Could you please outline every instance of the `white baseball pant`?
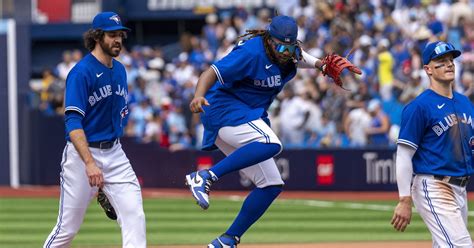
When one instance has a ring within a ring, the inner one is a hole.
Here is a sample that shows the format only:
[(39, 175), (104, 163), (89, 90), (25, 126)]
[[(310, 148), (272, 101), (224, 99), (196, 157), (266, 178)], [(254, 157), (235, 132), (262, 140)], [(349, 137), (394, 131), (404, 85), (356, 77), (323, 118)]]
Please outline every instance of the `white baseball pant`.
[[(141, 189), (134, 171), (119, 142), (110, 149), (89, 148), (98, 167), (102, 170), (104, 178), (104, 185), (103, 190), (107, 196), (115, 210), (118, 216), (117, 221), (121, 228), (123, 248), (146, 248), (146, 232), (145, 217), (143, 209), (142, 200)], [(60, 194), (59, 213), (56, 224), (44, 244), (43, 248), (58, 247), (70, 247), (72, 241), (79, 229), (83, 221), (87, 208), (97, 192), (99, 188), (90, 186), (88, 178), (86, 174), (85, 165), (79, 155), (72, 143), (68, 142), (63, 153), (62, 164), (62, 170), (60, 176), (61, 196)]]
[[(261, 118), (235, 127), (227, 126), (220, 129), (215, 143), (218, 148), (227, 156), (240, 147), (253, 142), (272, 143), (282, 145), (276, 134), (272, 130)], [(264, 161), (241, 170), (240, 171), (248, 177), (258, 188), (262, 188), (273, 185), (284, 185), (282, 178), (273, 158), (271, 158)]]
[(467, 227), (468, 207), (466, 188), (444, 182), (433, 178), (433, 175), (416, 175), (413, 180), (412, 189), (412, 199), (417, 210), (427, 226), (432, 235), (433, 243), (433, 247), (472, 248), (473, 244)]

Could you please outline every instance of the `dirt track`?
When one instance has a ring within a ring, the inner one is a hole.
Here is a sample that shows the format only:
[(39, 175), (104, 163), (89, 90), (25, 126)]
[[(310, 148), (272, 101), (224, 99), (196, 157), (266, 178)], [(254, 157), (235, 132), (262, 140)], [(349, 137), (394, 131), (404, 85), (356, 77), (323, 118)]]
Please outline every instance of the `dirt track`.
[[(285, 191), (278, 197), (285, 199), (314, 199), (337, 200), (393, 200), (398, 198), (396, 192), (328, 192), (306, 191)], [(18, 189), (14, 189), (9, 187), (0, 187), (0, 197), (59, 197), (59, 186), (25, 186)], [(144, 198), (157, 198), (164, 197), (168, 198), (173, 197), (186, 197), (190, 194), (188, 190), (182, 189), (150, 189), (146, 188), (142, 190)], [(212, 191), (212, 196), (231, 196), (229, 195), (245, 196), (249, 192), (235, 191)]]

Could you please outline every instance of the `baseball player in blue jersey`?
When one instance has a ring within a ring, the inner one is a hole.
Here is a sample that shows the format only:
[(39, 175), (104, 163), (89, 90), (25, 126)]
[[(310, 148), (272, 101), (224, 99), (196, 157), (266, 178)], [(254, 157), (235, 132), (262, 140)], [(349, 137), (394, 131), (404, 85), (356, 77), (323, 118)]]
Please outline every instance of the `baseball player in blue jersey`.
[(67, 143), (64, 150), (61, 164), (60, 183), (61, 193), (57, 223), (44, 243), (44, 247), (69, 247), (81, 225), (88, 205), (100, 187), (108, 198), (118, 215), (118, 223), (121, 228), (123, 247), (146, 248), (145, 216), (143, 211), (140, 185), (128, 159), (122, 149), (119, 139), (123, 133), (123, 129), (127, 122), (128, 115), (127, 102), (127, 86), (126, 73), (123, 65), (113, 58), (120, 54), (123, 40), (126, 36), (127, 27), (123, 27), (119, 16), (112, 12), (102, 12), (95, 16), (91, 29), (84, 34), (84, 42), (87, 49), (91, 52), (75, 65), (68, 75), (66, 82), (65, 99), (65, 122)]
[(392, 220), (392, 224), (396, 230), (404, 231), (411, 219), (412, 211), (412, 201), (431, 233), (434, 247), (472, 247), (473, 244), (467, 227), (468, 213), (466, 186), (470, 177), (474, 173), (473, 166), (474, 140), (474, 111), (472, 103), (465, 96), (453, 91), (453, 84), (455, 72), (454, 58), (460, 56), (461, 52), (455, 49), (453, 45), (442, 41), (427, 44), (423, 52), (424, 69), (430, 79), (430, 87), (406, 106), (403, 110), (401, 128), (398, 141), (396, 164), (397, 181), (400, 199), (395, 209)]
[[(271, 128), (266, 110), (288, 81), (294, 77), (298, 67), (311, 68), (322, 68), (324, 73), (337, 67), (309, 55), (301, 49), (297, 40), (297, 25), (293, 18), (286, 16), (276, 16), (271, 22), (267, 30), (250, 30), (242, 37), (251, 36), (246, 40), (240, 40), (231, 53), (213, 65), (200, 76), (194, 97), (190, 104), (191, 111), (195, 113), (201, 112), (201, 119), (204, 126), (203, 150), (219, 148), (227, 157), (208, 170), (203, 170), (186, 175), (186, 182), (199, 206), (204, 209), (209, 208), (209, 191), (212, 183), (230, 172), (239, 170), (247, 176), (256, 186), (246, 198), (238, 215), (226, 232), (211, 242), (207, 247), (236, 247), (241, 237), (247, 229), (261, 217), (277, 196), (281, 193), (284, 183), (273, 159), (282, 149), (282, 144)], [(339, 74), (326, 73), (338, 81)], [(354, 71), (356, 67), (350, 63), (349, 70)], [(346, 58), (338, 57), (339, 61), (347, 62)]]

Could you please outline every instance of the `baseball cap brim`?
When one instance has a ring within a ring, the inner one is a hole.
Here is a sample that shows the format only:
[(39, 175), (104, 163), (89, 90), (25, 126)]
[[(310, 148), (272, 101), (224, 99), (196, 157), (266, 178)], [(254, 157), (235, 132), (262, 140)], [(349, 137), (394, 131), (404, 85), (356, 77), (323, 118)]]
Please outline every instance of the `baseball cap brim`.
[(131, 29), (123, 26), (111, 26), (113, 27), (101, 28), (103, 31), (116, 31), (118, 30), (131, 31)]
[(458, 50), (450, 50), (448, 51), (442, 52), (431, 57), (431, 60), (435, 59), (449, 53), (452, 53), (453, 54), (453, 58), (455, 58), (461, 55), (461, 52)]

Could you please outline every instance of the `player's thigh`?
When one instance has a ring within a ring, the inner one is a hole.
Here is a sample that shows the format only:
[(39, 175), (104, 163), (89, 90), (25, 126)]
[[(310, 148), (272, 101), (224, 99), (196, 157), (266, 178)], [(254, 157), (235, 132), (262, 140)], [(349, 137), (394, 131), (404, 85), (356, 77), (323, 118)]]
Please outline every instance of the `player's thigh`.
[(227, 144), (233, 147), (238, 148), (242, 146), (253, 142), (270, 143), (279, 144), (281, 147), (281, 143), (279, 139), (273, 131), (262, 119), (258, 119), (247, 123), (242, 124), (238, 126), (227, 126), (220, 129), (218, 133), (218, 137)]
[(68, 143), (65, 148), (61, 165), (62, 169), (61, 174), (61, 197), (63, 198), (62, 202), (65, 207), (80, 208), (87, 208), (91, 200), (97, 192), (98, 188), (89, 186), (89, 179), (86, 173), (85, 165), (82, 160), (79, 154), (71, 143)]
[(280, 171), (279, 171), (274, 159), (272, 158), (269, 159), (252, 166), (242, 169), (241, 172), (246, 176), (259, 188), (263, 188), (268, 186), (277, 185), (285, 185), (281, 177)]
[(143, 207), (143, 201), (141, 192), (141, 188), (137, 179), (136, 178), (133, 180), (128, 182), (120, 183), (113, 183), (105, 184), (103, 188), (104, 192), (109, 199), (112, 205), (116, 210), (119, 215), (126, 217), (131, 217), (144, 216)]
[[(282, 179), (279, 171), (273, 158), (271, 158), (254, 165), (240, 170), (243, 174), (253, 182), (257, 187), (261, 188), (273, 185), (283, 185), (284, 183)], [(227, 143), (219, 137), (217, 137), (215, 144), (223, 153), (227, 156), (237, 149), (237, 148)]]
[(135, 173), (130, 162), (122, 148), (121, 143), (114, 145), (113, 148), (105, 151), (101, 151), (101, 157), (103, 162), (101, 167), (103, 174), (105, 183), (126, 183), (135, 180), (137, 178)]
[(446, 183), (433, 179), (432, 176), (417, 176), (413, 179), (412, 194), (415, 207), (430, 231), (433, 237), (433, 241), (441, 247), (450, 247), (450, 245), (456, 247), (472, 247), (472, 243), (470, 235), (464, 222), (462, 212), (457, 201), (456, 196), (457, 192), (453, 187)]

